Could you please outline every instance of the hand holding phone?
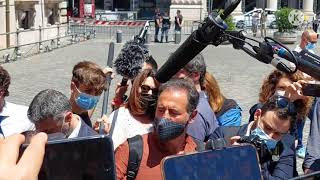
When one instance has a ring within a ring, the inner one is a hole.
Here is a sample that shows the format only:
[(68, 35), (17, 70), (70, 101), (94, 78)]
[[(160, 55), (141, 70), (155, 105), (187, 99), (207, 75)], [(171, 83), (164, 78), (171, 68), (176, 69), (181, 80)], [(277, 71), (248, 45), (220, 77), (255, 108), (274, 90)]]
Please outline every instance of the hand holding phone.
[[(41, 163), (38, 169), (39, 174), (38, 179), (41, 180), (106, 180), (104, 179), (113, 180), (117, 179), (116, 178), (114, 156), (114, 151), (112, 139), (109, 136), (101, 135), (91, 136), (68, 139), (60, 139), (49, 141), (46, 145), (45, 154), (42, 166), (40, 169)], [(33, 141), (33, 137), (30, 145), (22, 145), (20, 151), (26, 153)], [(35, 160), (29, 160), (28, 163)], [(21, 160), (24, 156), (22, 154)]]
[(43, 160), (45, 152), (45, 145), (47, 141), (47, 135), (44, 133), (39, 133), (32, 138), (31, 142), (22, 155), (22, 157), (17, 161), (19, 154), (19, 149), (21, 145), (25, 140), (24, 136), (20, 134), (11, 135), (5, 139), (0, 140), (0, 180), (23, 179), (37, 179)]
[(302, 91), (303, 95), (307, 96), (320, 97), (320, 84), (316, 84), (307, 83), (303, 84), (302, 85)]

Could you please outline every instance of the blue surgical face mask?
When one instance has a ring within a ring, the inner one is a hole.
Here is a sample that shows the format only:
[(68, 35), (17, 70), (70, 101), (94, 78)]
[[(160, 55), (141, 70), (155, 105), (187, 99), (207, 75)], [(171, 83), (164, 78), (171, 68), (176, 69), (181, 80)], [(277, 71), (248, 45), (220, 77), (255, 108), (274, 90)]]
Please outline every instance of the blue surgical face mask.
[(256, 135), (257, 136), (263, 140), (270, 151), (274, 149), (275, 149), (276, 146), (278, 142), (278, 140), (275, 140), (273, 139), (268, 135), (264, 132), (264, 130), (259, 127), (256, 128), (252, 131), (251, 132), (252, 135)]
[(313, 43), (308, 42), (306, 46), (306, 49), (308, 50), (312, 50), (317, 46), (315, 45), (317, 44)]
[(99, 96), (93, 96), (82, 92), (77, 89), (79, 93), (80, 93), (78, 97), (75, 98), (75, 101), (78, 106), (82, 109), (87, 110), (93, 109), (97, 104), (99, 100)]

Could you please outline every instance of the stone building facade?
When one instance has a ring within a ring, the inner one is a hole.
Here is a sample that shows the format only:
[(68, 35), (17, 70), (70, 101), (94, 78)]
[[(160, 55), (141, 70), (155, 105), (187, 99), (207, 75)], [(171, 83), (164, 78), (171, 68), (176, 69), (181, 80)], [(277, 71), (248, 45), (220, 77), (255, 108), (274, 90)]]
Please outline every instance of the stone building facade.
[[(21, 45), (36, 42), (43, 40), (51, 39), (56, 37), (59, 30), (59, 34), (64, 34), (66, 30), (62, 24), (67, 24), (67, 5), (66, 1), (62, 0), (0, 0), (0, 49), (16, 46), (17, 44)], [(11, 33), (10, 35), (6, 35), (7, 31)]]

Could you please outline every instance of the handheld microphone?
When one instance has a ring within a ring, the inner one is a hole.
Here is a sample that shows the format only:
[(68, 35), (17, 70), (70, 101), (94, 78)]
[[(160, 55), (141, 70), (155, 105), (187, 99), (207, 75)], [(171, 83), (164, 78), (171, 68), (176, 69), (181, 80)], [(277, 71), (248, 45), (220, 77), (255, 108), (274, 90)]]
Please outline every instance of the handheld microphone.
[(212, 13), (206, 18), (205, 23), (201, 26), (188, 37), (181, 45), (168, 59), (165, 63), (159, 70), (156, 75), (156, 79), (161, 83), (165, 83), (198, 54), (209, 44), (215, 44), (218, 39), (219, 39), (226, 28), (224, 25), (223, 21), (237, 7), (241, 0), (234, 0), (224, 11), (224, 12), (219, 15)]
[(300, 53), (294, 52), (293, 53), (295, 54), (297, 61), (298, 59), (298, 64), (297, 68), (301, 71), (309, 75), (318, 80), (320, 80), (320, 57), (312, 53), (305, 49), (303, 49)]
[(281, 62), (279, 58), (274, 58), (272, 59), (270, 64), (275, 67), (279, 70), (284, 72), (287, 73), (292, 73), (290, 72), (294, 71), (295, 67), (291, 67), (291, 66), (289, 67), (285, 64), (282, 62)]
[(278, 45), (274, 45), (270, 44), (274, 53), (275, 54), (282, 58), (286, 59), (287, 60), (292, 61), (292, 59), (293, 59), (291, 54), (284, 48)]
[(269, 48), (268, 44), (264, 43), (259, 43), (259, 47), (257, 46), (253, 46), (252, 48), (256, 54), (255, 53), (253, 57), (260, 61), (261, 62), (265, 63), (266, 64), (270, 64), (273, 58), (273, 54), (271, 49)]
[[(107, 85), (106, 83), (106, 88), (104, 92), (102, 110), (101, 117), (105, 114), (107, 113), (108, 103), (109, 92), (111, 81), (112, 80), (111, 75), (108, 74), (106, 77)], [(114, 42), (111, 42), (109, 45), (108, 57), (107, 62), (107, 66), (111, 68), (112, 68), (114, 56), (114, 46), (115, 46)], [(105, 127), (103, 122), (100, 122), (99, 129), (99, 134), (104, 134), (104, 131)]]
[(114, 63), (115, 68), (117, 73), (124, 77), (123, 78), (121, 82), (121, 86), (125, 86), (127, 83), (128, 79), (133, 79), (139, 74), (142, 69), (143, 64), (149, 52), (147, 48), (140, 43), (135, 41), (129, 41), (124, 45)]
[(143, 45), (145, 41), (145, 37), (150, 25), (148, 20), (142, 29), (140, 30), (139, 35), (135, 36), (133, 41), (129, 41), (124, 45), (115, 62), (115, 65), (117, 73), (123, 76), (123, 78), (121, 82), (121, 86), (125, 86), (126, 85), (128, 80), (130, 79), (134, 79), (139, 73), (142, 69), (143, 64), (145, 60), (149, 53), (148, 49)]

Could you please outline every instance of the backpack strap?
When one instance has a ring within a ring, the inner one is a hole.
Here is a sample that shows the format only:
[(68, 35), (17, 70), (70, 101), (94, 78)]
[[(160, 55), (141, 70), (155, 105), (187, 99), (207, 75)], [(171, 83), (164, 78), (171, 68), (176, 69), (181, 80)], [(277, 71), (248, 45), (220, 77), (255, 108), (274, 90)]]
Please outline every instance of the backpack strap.
[(227, 111), (230, 109), (237, 107), (239, 105), (232, 99), (225, 99), (222, 107), (220, 111), (215, 114), (217, 118), (222, 115)]
[(115, 122), (116, 122), (119, 110), (120, 109), (118, 109), (114, 111), (113, 120), (111, 126), (111, 128), (109, 132), (110, 137), (112, 137), (113, 132), (115, 127)]
[(142, 158), (143, 152), (143, 140), (141, 135), (137, 135), (135, 136), (127, 139), (129, 146), (129, 155), (127, 171), (127, 180), (133, 180), (135, 179), (139, 169)]

